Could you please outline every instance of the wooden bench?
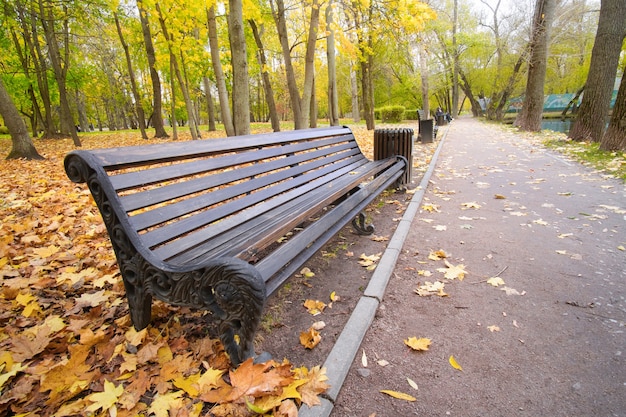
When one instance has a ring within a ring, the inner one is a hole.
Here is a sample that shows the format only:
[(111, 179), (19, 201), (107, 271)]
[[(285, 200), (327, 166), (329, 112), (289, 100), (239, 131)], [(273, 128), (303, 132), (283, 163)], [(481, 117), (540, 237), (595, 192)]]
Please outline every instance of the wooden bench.
[(206, 309), (219, 321), (220, 337), (234, 365), (254, 355), (253, 339), (261, 318), (266, 298), (294, 273), (334, 235), (351, 220), (358, 233), (372, 233), (373, 227), (365, 224), (364, 208), (384, 190), (398, 184), (409, 164), (406, 157), (398, 156), (372, 161), (362, 154), (350, 129), (346, 127), (331, 127), (216, 139), (72, 152), (65, 157), (65, 169), (71, 181), (87, 184), (101, 213), (115, 252), (125, 287), (132, 323), (138, 331), (150, 324), (152, 296), (174, 305)]

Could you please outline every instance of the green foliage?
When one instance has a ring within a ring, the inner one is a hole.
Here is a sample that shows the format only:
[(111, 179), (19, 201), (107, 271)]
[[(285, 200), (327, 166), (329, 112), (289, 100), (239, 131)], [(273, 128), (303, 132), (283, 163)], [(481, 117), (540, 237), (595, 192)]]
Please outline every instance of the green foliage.
[(404, 120), (404, 116), (406, 110), (404, 106), (395, 105), (393, 106), (387, 106), (380, 108), (376, 110), (376, 115), (379, 116), (383, 123), (398, 123)]
[(0, 126), (0, 134), (9, 134), (8, 128), (5, 126)]

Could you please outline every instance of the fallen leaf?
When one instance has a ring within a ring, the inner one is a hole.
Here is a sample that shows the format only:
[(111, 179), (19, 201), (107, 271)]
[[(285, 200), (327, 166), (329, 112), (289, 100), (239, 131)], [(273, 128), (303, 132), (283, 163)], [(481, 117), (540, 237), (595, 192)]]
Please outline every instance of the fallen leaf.
[(416, 401), (416, 398), (412, 396), (411, 395), (396, 391), (388, 390), (381, 390), (380, 392), (388, 395), (394, 398), (412, 402)]
[(479, 209), (482, 207), (476, 202), (466, 202), (468, 203), (463, 203), (462, 205), (464, 209)]
[(454, 279), (458, 278), (461, 282), (467, 273), (468, 272), (464, 270), (465, 266), (461, 264), (455, 266), (451, 264), (446, 260), (444, 260), (445, 264), (446, 264), (447, 268), (438, 268), (437, 271), (444, 273), (444, 277), (447, 279)]
[(431, 251), (428, 257), (428, 259), (437, 261), (445, 258), (448, 256), (445, 251), (440, 249), (440, 250), (435, 251)]
[(119, 397), (123, 394), (124, 390), (123, 384), (119, 384), (116, 388), (115, 384), (105, 379), (104, 384), (104, 391), (93, 393), (87, 396), (86, 399), (94, 403), (86, 407), (86, 411), (93, 412), (101, 409), (105, 412), (111, 409), (112, 411), (111, 415), (117, 412), (115, 405), (118, 401)]
[(506, 196), (499, 194), (495, 194), (494, 197), (496, 199), (506, 199)]
[(460, 366), (452, 354), (449, 358), (449, 362), (452, 367), (460, 371), (462, 371), (462, 367)]
[(497, 287), (505, 284), (504, 280), (500, 277), (492, 277), (487, 280), (487, 283), (495, 287)]
[(318, 300), (307, 299), (303, 304), (310, 314), (315, 316), (321, 314), (321, 311), (322, 313), (326, 306), (327, 305), (323, 302)]
[(313, 328), (311, 326), (308, 330), (300, 333), (300, 341), (301, 345), (308, 349), (312, 349), (319, 344), (321, 340), (321, 336), (319, 332)]
[(492, 325), (487, 327), (490, 332), (499, 332), (500, 330), (500, 328), (499, 327), (495, 325)]
[(422, 209), (428, 212), (439, 212), (438, 206), (434, 204), (424, 204), (423, 206), (422, 204)]
[(366, 368), (368, 365), (368, 360), (364, 348), (362, 351), (362, 356), (361, 361), (364, 368)]
[(300, 271), (300, 274), (306, 278), (311, 278), (315, 276), (315, 272), (314, 274), (307, 266)]
[(429, 350), (429, 347), (431, 343), (431, 339), (427, 338), (421, 338), (411, 337), (403, 341), (405, 344), (414, 350), (419, 351), (425, 351)]
[(423, 285), (419, 286), (415, 291), (419, 296), (425, 296), (436, 295), (442, 297), (448, 296), (448, 294), (444, 292), (444, 288), (445, 284), (443, 282), (437, 281), (433, 283), (426, 281)]
[(416, 390), (418, 390), (418, 386), (417, 383), (410, 378), (406, 377), (407, 381), (412, 388)]

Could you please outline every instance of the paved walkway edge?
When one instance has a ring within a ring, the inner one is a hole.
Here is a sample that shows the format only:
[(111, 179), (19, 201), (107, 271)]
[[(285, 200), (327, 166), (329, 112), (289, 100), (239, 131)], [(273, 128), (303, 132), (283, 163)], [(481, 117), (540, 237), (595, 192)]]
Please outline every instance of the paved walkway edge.
[(372, 322), (379, 305), (383, 298), (386, 287), (393, 272), (398, 258), (410, 229), (413, 220), (418, 212), (431, 177), (435, 169), (438, 158), (450, 128), (447, 128), (431, 159), (429, 166), (406, 209), (402, 218), (397, 226), (396, 230), (378, 264), (363, 295), (360, 299), (335, 344), (324, 363), (330, 387), (321, 399), (321, 404), (313, 407), (302, 405), (299, 411), (299, 417), (328, 417), (333, 409), (341, 388), (364, 337)]

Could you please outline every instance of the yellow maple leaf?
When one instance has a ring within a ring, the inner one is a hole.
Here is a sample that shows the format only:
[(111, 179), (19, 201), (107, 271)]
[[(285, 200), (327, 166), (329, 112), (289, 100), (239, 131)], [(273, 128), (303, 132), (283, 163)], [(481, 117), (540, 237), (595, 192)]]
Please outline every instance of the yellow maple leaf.
[(441, 249), (436, 251), (431, 251), (428, 257), (428, 259), (437, 261), (442, 259), (447, 258), (448, 255), (446, 254), (444, 250)]
[(202, 393), (210, 391), (212, 389), (219, 387), (223, 381), (222, 377), (225, 371), (212, 368), (208, 368), (198, 379), (195, 384), (198, 390)]
[(504, 280), (500, 277), (492, 277), (487, 280), (487, 283), (495, 287), (498, 287), (499, 285), (503, 285), (505, 284)]
[(405, 344), (414, 350), (419, 351), (426, 351), (428, 350), (431, 343), (431, 339), (427, 338), (421, 338), (411, 337), (403, 341)]
[(174, 391), (164, 394), (156, 394), (148, 410), (149, 413), (153, 413), (157, 417), (170, 417), (170, 410), (174, 410), (182, 408), (183, 404), (183, 391)]
[(323, 393), (329, 388), (329, 384), (326, 382), (328, 379), (325, 368), (319, 366), (315, 366), (309, 370), (305, 367), (298, 368), (294, 370), (297, 379), (305, 380), (307, 382), (298, 389), (302, 398), (302, 402), (310, 407), (321, 404), (318, 396)]
[(307, 266), (300, 271), (300, 274), (306, 278), (311, 278), (315, 276), (315, 272), (314, 274)]
[(419, 286), (415, 291), (419, 296), (425, 296), (436, 295), (442, 297), (448, 296), (448, 294), (444, 292), (444, 288), (445, 284), (439, 281), (435, 281), (434, 283), (427, 281), (423, 285)]
[(444, 273), (445, 278), (449, 279), (453, 279), (458, 278), (461, 282), (467, 273), (468, 272), (464, 270), (465, 266), (461, 264), (455, 266), (444, 260), (445, 264), (446, 264), (447, 268), (438, 268), (438, 271)]
[(319, 332), (312, 327), (307, 330), (300, 333), (300, 342), (305, 348), (309, 349), (313, 349), (321, 340), (321, 336)]
[(94, 412), (100, 409), (106, 411), (114, 408), (116, 403), (121, 395), (123, 394), (124, 390), (123, 384), (116, 386), (111, 382), (105, 379), (104, 384), (104, 391), (90, 394), (86, 398), (94, 403), (86, 408), (86, 411)]
[(201, 376), (201, 372), (197, 372), (199, 373), (193, 374), (186, 378), (184, 376), (180, 376), (174, 379), (173, 382), (174, 386), (183, 390), (191, 397), (196, 397), (199, 395), (199, 391), (197, 387), (197, 384)]
[(395, 398), (411, 402), (416, 401), (416, 398), (408, 394), (396, 391), (390, 390), (381, 390), (380, 392)]
[(431, 203), (422, 205), (422, 209), (428, 212), (439, 212), (438, 206), (434, 204), (429, 204)]
[(307, 299), (303, 304), (310, 314), (315, 316), (321, 314), (321, 312), (325, 309), (326, 305), (324, 302), (317, 300)]

